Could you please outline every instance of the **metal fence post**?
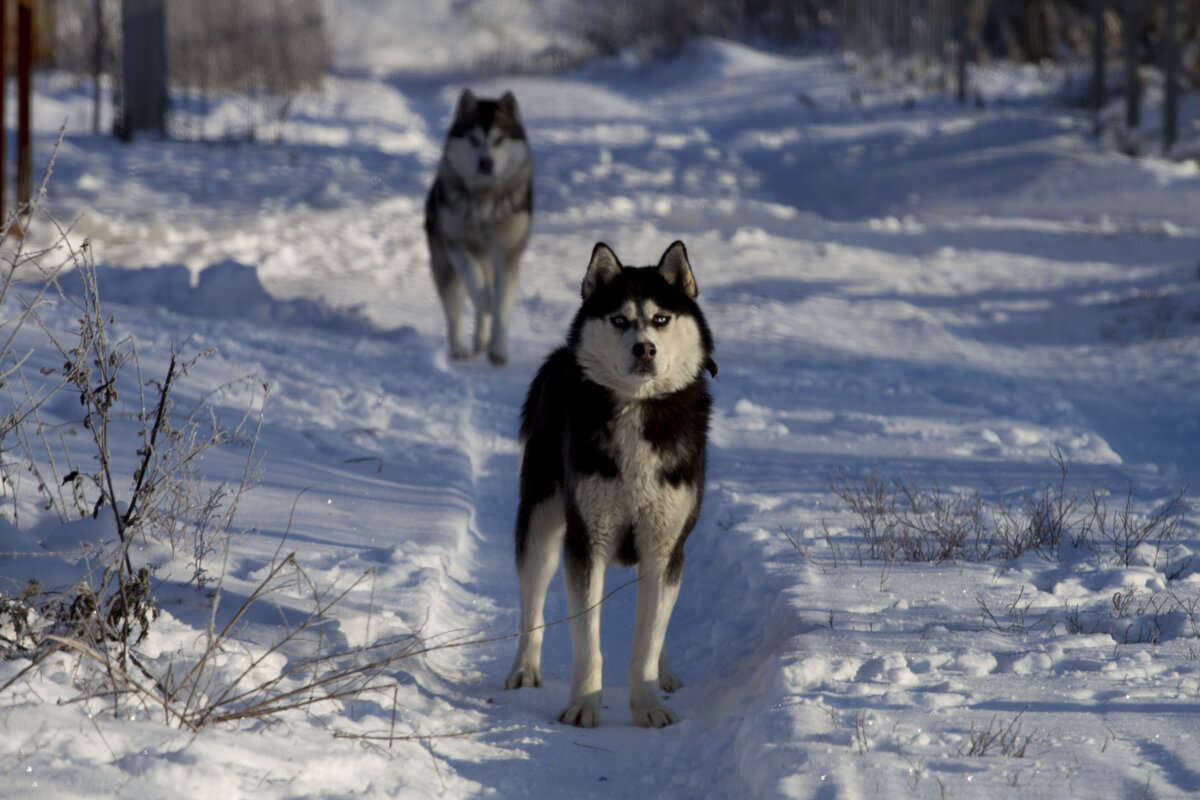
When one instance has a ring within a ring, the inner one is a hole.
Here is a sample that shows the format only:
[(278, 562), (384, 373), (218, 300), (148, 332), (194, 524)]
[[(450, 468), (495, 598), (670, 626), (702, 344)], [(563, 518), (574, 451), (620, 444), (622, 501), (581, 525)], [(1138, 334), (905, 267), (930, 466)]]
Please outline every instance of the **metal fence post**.
[(118, 133), (127, 140), (136, 131), (150, 131), (164, 137), (167, 99), (164, 0), (123, 0), (122, 9), (123, 45), (123, 116)]

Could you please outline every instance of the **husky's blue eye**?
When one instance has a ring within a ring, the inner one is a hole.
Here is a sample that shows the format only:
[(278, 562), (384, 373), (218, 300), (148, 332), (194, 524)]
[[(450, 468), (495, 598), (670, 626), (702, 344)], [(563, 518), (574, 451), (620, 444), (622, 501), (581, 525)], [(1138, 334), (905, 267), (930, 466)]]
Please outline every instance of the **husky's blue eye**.
[(609, 319), (613, 325), (619, 329), (626, 329), (629, 325), (629, 320), (623, 315), (615, 315)]
[(663, 314), (656, 314), (652, 320), (653, 324), (657, 327), (662, 327), (666, 325), (670, 322), (670, 316)]

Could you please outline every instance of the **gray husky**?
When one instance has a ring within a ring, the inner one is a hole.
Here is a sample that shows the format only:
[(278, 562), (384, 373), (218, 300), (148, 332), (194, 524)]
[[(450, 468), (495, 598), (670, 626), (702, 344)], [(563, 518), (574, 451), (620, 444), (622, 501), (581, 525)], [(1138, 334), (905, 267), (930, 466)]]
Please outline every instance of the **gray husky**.
[[(499, 100), (479, 99), (468, 88), (462, 92), (426, 204), (425, 224), (432, 271), (447, 321), (450, 358), (465, 359), (486, 350), (493, 365), (506, 363), (508, 328), (516, 286), (518, 264), (530, 232), (532, 209), (532, 159), (515, 96), (507, 91)], [(475, 308), (474, 347), (469, 351), (463, 342), (462, 315), (467, 295)]]
[(659, 690), (671, 692), (681, 686), (662, 647), (682, 576), (684, 542), (698, 519), (704, 487), (707, 433), (711, 406), (704, 370), (716, 375), (711, 332), (695, 300), (697, 289), (684, 245), (677, 241), (668, 248), (656, 267), (625, 268), (606, 244), (596, 244), (582, 287), (583, 303), (569, 329), (567, 344), (550, 355), (531, 383), (523, 409), (521, 429), (523, 448), (515, 542), (521, 601), (521, 634), (507, 689), (539, 685), (545, 595), (562, 551), (573, 655), (570, 701), (558, 716), (561, 722), (586, 727), (598, 725), (601, 690), (600, 618), (606, 568), (613, 562), (637, 566), (638, 583), (632, 658), (629, 668), (630, 703), (635, 724), (663, 728), (677, 718), (660, 700)]

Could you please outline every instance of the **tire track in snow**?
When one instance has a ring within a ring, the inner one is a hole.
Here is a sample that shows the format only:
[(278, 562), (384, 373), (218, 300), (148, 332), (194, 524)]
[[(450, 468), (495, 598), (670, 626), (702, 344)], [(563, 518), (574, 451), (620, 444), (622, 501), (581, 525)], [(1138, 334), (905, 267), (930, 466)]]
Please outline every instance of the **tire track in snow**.
[[(450, 391), (441, 395), (441, 401), (458, 405), (451, 411), (453, 447), (461, 453), (464, 466), (462, 512), (453, 523), (453, 540), (447, 543), (439, 589), (431, 601), (430, 618), (441, 621), (441, 629), (430, 631), (436, 641), (471, 642), (515, 633), (516, 623), (506, 612), (514, 605), (504, 592), (510, 588), (515, 597), (515, 578), (511, 565), (511, 519), (515, 511), (515, 492), (505, 489), (517, 469), (516, 423), (506, 418), (515, 413), (509, 394), (515, 380), (496, 371), (488, 374), (481, 371), (492, 367), (472, 364), (447, 368), (438, 354), (436, 372), (449, 379)], [(504, 649), (502, 643), (451, 647), (430, 653), (429, 664), (449, 681), (483, 687), (494, 681), (492, 662), (495, 651)]]

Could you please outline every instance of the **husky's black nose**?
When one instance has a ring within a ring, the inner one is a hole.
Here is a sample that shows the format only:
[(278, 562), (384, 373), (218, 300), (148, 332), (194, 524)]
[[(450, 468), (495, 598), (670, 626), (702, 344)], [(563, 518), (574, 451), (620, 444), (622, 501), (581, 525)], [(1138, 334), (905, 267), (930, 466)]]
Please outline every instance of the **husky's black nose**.
[(634, 345), (632, 350), (634, 357), (640, 361), (649, 361), (653, 359), (657, 352), (654, 344), (647, 342), (639, 342)]
[(484, 156), (480, 158), (478, 165), (478, 170), (480, 174), (487, 175), (491, 175), (494, 167), (494, 162), (491, 156)]

